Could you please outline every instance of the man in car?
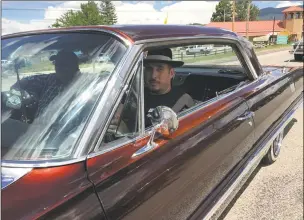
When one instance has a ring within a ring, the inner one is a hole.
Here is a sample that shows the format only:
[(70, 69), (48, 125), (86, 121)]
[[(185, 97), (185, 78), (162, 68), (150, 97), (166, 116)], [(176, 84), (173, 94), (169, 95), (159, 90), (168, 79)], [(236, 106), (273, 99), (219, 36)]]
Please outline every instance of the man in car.
[(145, 110), (146, 116), (150, 109), (159, 106), (166, 106), (171, 108), (177, 113), (181, 111), (194, 105), (194, 101), (189, 94), (188, 94), (180, 87), (172, 87), (172, 81), (175, 75), (174, 67), (180, 67), (185, 63), (181, 61), (176, 61), (172, 60), (172, 51), (168, 48), (164, 49), (152, 50), (148, 51), (146, 58), (144, 60), (144, 69), (146, 89), (145, 90)]
[(66, 50), (60, 50), (57, 55), (50, 56), (50, 61), (54, 62), (55, 68), (55, 73), (49, 74), (44, 74), (27, 77), (23, 78), (20, 82), (20, 87), (18, 82), (13, 85), (11, 89), (16, 89), (17, 91), (21, 87), (22, 90), (24, 90), (36, 98), (36, 106), (35, 113), (31, 112), (32, 117), (36, 117), (41, 114), (51, 101), (65, 89), (73, 79), (79, 71), (79, 62), (78, 58), (72, 51)]

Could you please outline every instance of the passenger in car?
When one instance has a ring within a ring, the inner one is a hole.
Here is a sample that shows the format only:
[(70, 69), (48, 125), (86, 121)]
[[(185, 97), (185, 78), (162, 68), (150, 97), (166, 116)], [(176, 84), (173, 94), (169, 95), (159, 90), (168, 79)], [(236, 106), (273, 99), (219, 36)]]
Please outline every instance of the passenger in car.
[(182, 66), (185, 63), (181, 61), (176, 61), (172, 60), (172, 52), (170, 48), (164, 48), (166, 49), (149, 50), (145, 59), (144, 60), (144, 66), (145, 86), (146, 84), (145, 93), (145, 110), (146, 116), (150, 109), (159, 106), (166, 106), (171, 108), (177, 113), (187, 108), (194, 106), (194, 101), (191, 96), (184, 91), (181, 87), (172, 87), (172, 79), (174, 78), (175, 74), (174, 68)]
[[(55, 68), (55, 73), (49, 74), (44, 74), (27, 77), (23, 78), (20, 82), (21, 89), (27, 91), (30, 95), (34, 95), (37, 100), (37, 106), (36, 110), (34, 114), (36, 117), (42, 113), (42, 112), (47, 106), (57, 95), (61, 93), (72, 80), (76, 74), (79, 70), (79, 61), (77, 56), (71, 51), (65, 50), (60, 50), (57, 55), (50, 56), (50, 61), (54, 62)], [(18, 82), (12, 86), (12, 89), (19, 89), (19, 84)]]

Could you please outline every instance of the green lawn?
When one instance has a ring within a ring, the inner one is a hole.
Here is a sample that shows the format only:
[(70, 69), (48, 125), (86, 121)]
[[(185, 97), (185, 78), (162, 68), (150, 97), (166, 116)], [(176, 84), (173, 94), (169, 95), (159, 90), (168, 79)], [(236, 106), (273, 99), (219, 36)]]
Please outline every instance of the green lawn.
[[(182, 60), (187, 64), (188, 63), (193, 63), (205, 61), (216, 60), (226, 58), (230, 58), (235, 56), (235, 53), (231, 51), (229, 52), (217, 54), (208, 55), (206, 56), (202, 54), (197, 54), (195, 58), (194, 55), (188, 56), (184, 56)], [(271, 45), (264, 48), (258, 48), (254, 49), (257, 54), (262, 51), (273, 50), (281, 49), (286, 48), (290, 48), (292, 47), (291, 44), (286, 44), (288, 45)], [(180, 59), (178, 58), (177, 58), (178, 60)]]

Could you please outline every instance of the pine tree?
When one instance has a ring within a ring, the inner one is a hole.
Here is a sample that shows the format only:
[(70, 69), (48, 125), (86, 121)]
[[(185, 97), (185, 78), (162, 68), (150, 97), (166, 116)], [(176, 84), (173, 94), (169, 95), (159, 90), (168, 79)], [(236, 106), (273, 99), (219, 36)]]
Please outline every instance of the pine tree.
[(108, 25), (112, 25), (117, 23), (117, 17), (115, 7), (113, 4), (110, 0), (102, 0), (100, 4), (100, 8), (101, 14), (104, 19), (104, 24)]
[(88, 1), (88, 3), (81, 4), (81, 9), (80, 11), (76, 11), (70, 10), (63, 15), (58, 19), (56, 19), (56, 22), (51, 26), (54, 27), (66, 27), (75, 26), (96, 25), (100, 25), (104, 24), (104, 20), (100, 12), (97, 4), (93, 1)]

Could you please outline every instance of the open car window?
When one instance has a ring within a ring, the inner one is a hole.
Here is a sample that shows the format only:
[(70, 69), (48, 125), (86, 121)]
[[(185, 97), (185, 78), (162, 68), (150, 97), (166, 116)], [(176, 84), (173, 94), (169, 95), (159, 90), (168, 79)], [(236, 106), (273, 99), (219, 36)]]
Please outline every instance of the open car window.
[(2, 39), (2, 59), (6, 61), (2, 63), (2, 80), (1, 93), (2, 103), (1, 107), (2, 121), (2, 129), (1, 151), (3, 160), (34, 160), (67, 159), (72, 157), (76, 144), (93, 109), (109, 78), (126, 52), (126, 47), (119, 41), (109, 35), (80, 33), (52, 33)]

